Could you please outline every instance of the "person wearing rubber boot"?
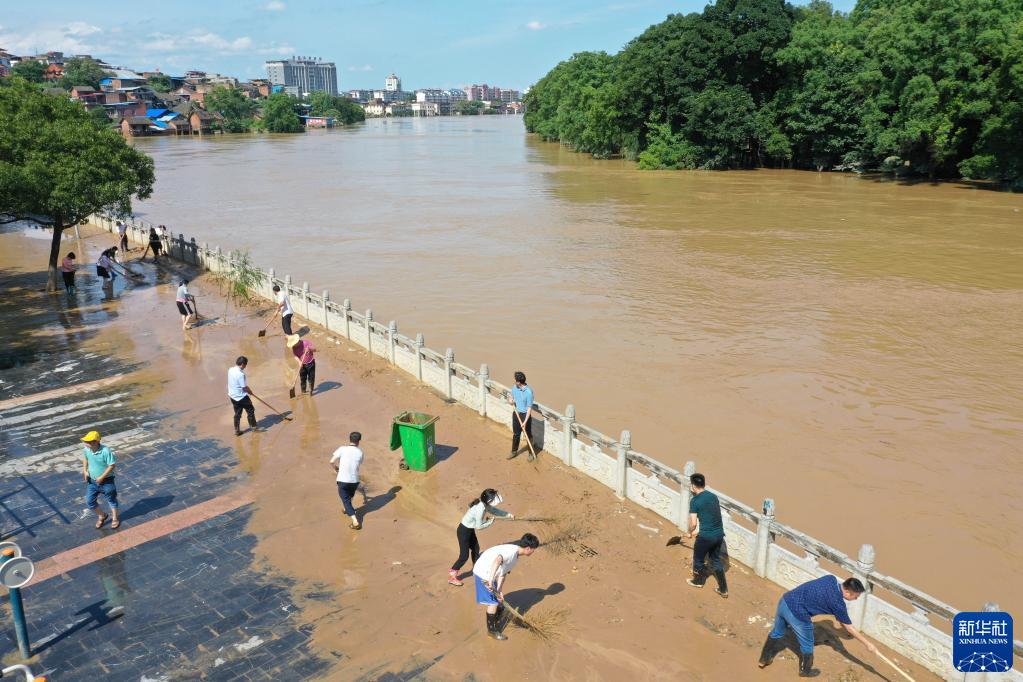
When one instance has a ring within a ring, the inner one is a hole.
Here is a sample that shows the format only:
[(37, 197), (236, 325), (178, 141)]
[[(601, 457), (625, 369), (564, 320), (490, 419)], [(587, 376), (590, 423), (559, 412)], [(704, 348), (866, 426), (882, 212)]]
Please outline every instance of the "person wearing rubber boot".
[(690, 502), (688, 532), (686, 537), (695, 538), (693, 554), (693, 577), (687, 580), (688, 585), (702, 589), (708, 577), (705, 564), (708, 555), (717, 584), (716, 593), (725, 599), (729, 596), (722, 558), (725, 540), (719, 498), (713, 493), (706, 490), (705, 475), (696, 472), (690, 478), (690, 489), (693, 495)]
[(506, 636), (500, 631), (499, 624), (502, 613), (503, 587), (507, 576), (514, 567), (521, 556), (531, 556), (539, 546), (539, 539), (531, 533), (525, 533), (520, 540), (492, 547), (483, 552), (475, 563), (473, 570), (477, 603), (486, 606), (486, 620), (488, 636), (496, 640), (507, 640)]
[[(525, 436), (535, 451), (535, 445), (532, 435), (531, 409), (534, 403), (533, 390), (527, 385), (525, 373), (517, 370), (514, 374), (515, 385), (511, 390), (511, 395), (508, 399), (516, 414), (512, 415), (513, 436), (511, 453), (507, 456), (510, 460), (518, 455), (521, 434), (525, 430)], [(531, 450), (529, 460), (533, 461), (534, 457)]]
[(819, 615), (830, 615), (836, 618), (853, 637), (863, 643), (871, 653), (877, 653), (877, 647), (868, 640), (852, 625), (845, 602), (857, 600), (864, 592), (864, 586), (858, 579), (851, 577), (842, 582), (836, 577), (829, 574), (798, 586), (783, 595), (777, 606), (774, 626), (763, 646), (758, 665), (763, 668), (771, 664), (775, 655), (784, 649), (783, 636), (790, 627), (795, 634), (800, 648), (799, 677), (815, 677), (821, 672), (813, 668), (814, 639), (812, 617)]
[(464, 515), (457, 529), (456, 533), (459, 546), (459, 557), (449, 570), (448, 584), (455, 586), (462, 586), (463, 582), (458, 577), (459, 572), (471, 555), (474, 565), (480, 556), (480, 547), (476, 531), (490, 527), (494, 522), (496, 516), (514, 520), (515, 516), (496, 507), (504, 501), (496, 490), (487, 488), (483, 491), (480, 496), (470, 502), (468, 510)]

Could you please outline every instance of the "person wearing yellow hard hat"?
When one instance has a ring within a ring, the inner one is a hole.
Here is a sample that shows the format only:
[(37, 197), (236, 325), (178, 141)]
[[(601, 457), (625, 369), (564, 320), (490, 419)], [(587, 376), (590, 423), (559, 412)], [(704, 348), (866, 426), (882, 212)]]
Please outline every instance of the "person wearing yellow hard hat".
[[(81, 439), (85, 445), (83, 449), (83, 476), (87, 484), (86, 497), (86, 506), (97, 515), (96, 529), (102, 528), (109, 517), (111, 520), (111, 528), (116, 529), (121, 525), (118, 516), (118, 504), (114, 473), (116, 459), (109, 447), (102, 445), (100, 435), (95, 429)], [(105, 497), (110, 508), (110, 515), (105, 514), (97, 503), (99, 494)]]

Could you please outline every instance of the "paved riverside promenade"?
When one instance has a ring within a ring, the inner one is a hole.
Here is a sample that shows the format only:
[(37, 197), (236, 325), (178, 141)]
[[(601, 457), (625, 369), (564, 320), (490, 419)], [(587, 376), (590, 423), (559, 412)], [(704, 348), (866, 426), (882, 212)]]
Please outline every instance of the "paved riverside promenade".
[[(781, 592), (734, 563), (729, 573), (731, 599), (687, 587), (689, 549), (663, 546), (675, 530), (654, 514), (617, 499), (602, 486), (552, 459), (506, 461), (508, 434), (356, 349), (314, 329), (303, 330), (318, 346), (318, 395), (288, 401), (289, 366), (277, 323), (264, 340), (255, 338), (264, 309), (229, 306), (217, 294), (217, 283), (201, 278), (192, 287), (209, 322), (184, 335), (174, 305), (173, 279), (185, 266), (135, 264), (147, 282), (103, 292), (94, 276), (80, 275), (77, 299), (40, 294), (47, 241), (0, 233), (0, 335), (0, 533), (36, 562), (37, 577), (23, 590), (33, 648), (32, 669), (55, 680), (390, 680), (627, 679), (782, 680), (796, 676), (794, 654), (788, 650), (766, 671), (756, 669), (756, 658)], [(547, 648), (513, 625), (506, 643), (485, 638), (482, 612), (472, 601), (471, 587), (448, 587), (445, 572), (457, 553), (453, 531), (469, 499), (486, 486), (499, 487), (513, 513), (564, 518), (562, 527), (508, 522), (479, 533), (484, 547), (533, 531), (543, 538), (568, 531), (567, 551), (544, 548), (518, 565), (505, 588), (509, 601), (523, 609), (567, 609), (569, 618), (561, 641)], [(115, 451), (123, 526), (98, 530), (84, 506), (78, 438), (95, 427)], [(426, 474), (400, 471), (387, 445), (391, 417), (406, 408), (438, 413), (438, 465)], [(356, 534), (345, 526), (327, 457), (353, 428), (364, 432), (364, 530)], [(826, 621), (816, 626), (821, 680), (895, 680), (897, 676)], [(256, 392), (295, 419), (285, 423), (257, 403), (257, 415), (267, 431), (234, 438), (224, 389), (226, 370), (240, 352), (250, 356), (249, 380)], [(6, 665), (19, 660), (5, 595), (0, 598), (0, 652)], [(67, 245), (90, 262), (113, 238), (95, 234)], [(917, 681), (936, 678), (888, 651)]]

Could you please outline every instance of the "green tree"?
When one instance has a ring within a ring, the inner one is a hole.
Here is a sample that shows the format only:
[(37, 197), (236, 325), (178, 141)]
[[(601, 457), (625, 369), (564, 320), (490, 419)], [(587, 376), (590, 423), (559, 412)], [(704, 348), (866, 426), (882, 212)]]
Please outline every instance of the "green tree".
[(33, 60), (24, 60), (13, 66), (12, 71), (13, 74), (33, 83), (42, 83), (45, 79), (46, 65), (39, 61)]
[(74, 58), (66, 62), (64, 66), (64, 75), (61, 81), (61, 86), (67, 89), (77, 86), (88, 86), (99, 90), (101, 80), (111, 74), (104, 70), (94, 59)]
[(351, 99), (343, 96), (333, 96), (326, 92), (319, 91), (311, 94), (309, 100), (311, 108), (310, 115), (317, 116), (333, 117), (336, 121), (346, 125), (365, 121), (365, 110)]
[(223, 118), (222, 128), (227, 132), (244, 132), (251, 129), (258, 104), (245, 96), (239, 90), (222, 86), (217, 86), (207, 93), (204, 100), (204, 105), (207, 111), (220, 113)]
[(106, 111), (103, 107), (96, 107), (88, 110), (89, 117), (96, 126), (101, 129), (107, 129), (111, 127), (112, 122)]
[(164, 74), (158, 74), (148, 78), (147, 83), (153, 90), (160, 93), (164, 93), (168, 92), (172, 89), (173, 85), (171, 78)]
[(295, 110), (298, 100), (291, 96), (284, 93), (274, 93), (269, 96), (264, 103), (263, 110), (263, 128), (269, 132), (278, 133), (295, 133), (305, 131), (301, 121)]
[(478, 100), (460, 100), (453, 105), (453, 110), (456, 114), (463, 115), (480, 115), (485, 107), (482, 101)]
[(154, 178), (154, 167), (152, 159), (128, 145), (118, 131), (99, 129), (81, 104), (64, 98), (45, 95), (26, 83), (17, 82), (9, 87), (0, 88), (0, 212), (15, 216), (26, 216), (49, 225), (54, 229), (49, 258), (49, 291), (56, 291), (58, 279), (57, 267), (63, 230), (100, 211), (130, 212), (132, 195), (144, 199), (151, 195)]

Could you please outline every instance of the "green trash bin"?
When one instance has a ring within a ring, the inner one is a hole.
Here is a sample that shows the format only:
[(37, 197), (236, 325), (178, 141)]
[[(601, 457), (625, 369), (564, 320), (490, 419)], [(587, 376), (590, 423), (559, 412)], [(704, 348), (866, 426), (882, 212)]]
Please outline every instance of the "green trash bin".
[(407, 411), (393, 418), (390, 449), (395, 451), (400, 445), (403, 450), (404, 460), (409, 469), (416, 471), (426, 471), (435, 464), (435, 424), (439, 417), (424, 413)]

